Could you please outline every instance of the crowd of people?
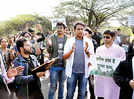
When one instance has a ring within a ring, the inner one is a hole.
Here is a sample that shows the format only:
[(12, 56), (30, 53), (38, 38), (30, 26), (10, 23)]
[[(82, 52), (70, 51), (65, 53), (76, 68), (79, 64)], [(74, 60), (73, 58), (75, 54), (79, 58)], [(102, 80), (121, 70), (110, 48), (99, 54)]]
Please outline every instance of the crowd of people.
[[(64, 85), (66, 82), (67, 90), (66, 99), (73, 99), (76, 87), (78, 85), (78, 92), (77, 99), (84, 99), (88, 91), (87, 84), (89, 84), (90, 99), (134, 99), (134, 91), (133, 93), (134, 85), (134, 79), (133, 81), (134, 73), (134, 60), (133, 56), (134, 52), (134, 48), (133, 44), (134, 40), (130, 44), (129, 37), (121, 36), (121, 30), (119, 29), (116, 31), (107, 30), (102, 33), (98, 32), (97, 27), (92, 30), (85, 25), (85, 24), (81, 22), (77, 22), (74, 26), (74, 33), (64, 24), (61, 22), (56, 23), (56, 30), (53, 34), (47, 33), (43, 33), (40, 23), (36, 25), (36, 31), (27, 24), (23, 31), (18, 33), (15, 35), (8, 34), (8, 38), (1, 37), (0, 42), (1, 47), (0, 50), (0, 95), (1, 99), (14, 99), (14, 95), (19, 99), (45, 99), (43, 98), (53, 99), (57, 89), (58, 93), (57, 99), (64, 99)], [(120, 62), (117, 67), (114, 68), (113, 76), (110, 77), (102, 75), (94, 75), (89, 72), (92, 67), (97, 67), (96, 60), (96, 56), (103, 57), (108, 57), (120, 60)], [(46, 72), (45, 68), (35, 73), (32, 72), (32, 70), (49, 60), (52, 60), (51, 66), (49, 69), (50, 77), (49, 75), (50, 83), (48, 97), (44, 97), (42, 93), (40, 77), (45, 76)]]

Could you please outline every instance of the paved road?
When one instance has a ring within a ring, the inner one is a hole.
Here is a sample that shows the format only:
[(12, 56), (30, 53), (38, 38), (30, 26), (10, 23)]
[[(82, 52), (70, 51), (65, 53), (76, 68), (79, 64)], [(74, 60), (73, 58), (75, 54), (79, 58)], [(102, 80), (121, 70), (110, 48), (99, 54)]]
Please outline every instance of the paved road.
[[(47, 79), (43, 78), (42, 80), (41, 78), (42, 90), (44, 97), (44, 99), (48, 99), (48, 95), (49, 85), (49, 79)], [(64, 99), (65, 99), (66, 95), (66, 83), (65, 81), (65, 86), (64, 95)], [(74, 99), (77, 99), (77, 91), (78, 91), (76, 87), (75, 96), (74, 94)], [(89, 93), (88, 96), (84, 99), (91, 99), (89, 98), (90, 94)], [(55, 96), (56, 98), (54, 99), (57, 99), (57, 91)]]
[(43, 78), (42, 80), (41, 78), (41, 83), (43, 95), (44, 95), (44, 99), (48, 99), (47, 96), (48, 96), (49, 84), (49, 79), (47, 79)]

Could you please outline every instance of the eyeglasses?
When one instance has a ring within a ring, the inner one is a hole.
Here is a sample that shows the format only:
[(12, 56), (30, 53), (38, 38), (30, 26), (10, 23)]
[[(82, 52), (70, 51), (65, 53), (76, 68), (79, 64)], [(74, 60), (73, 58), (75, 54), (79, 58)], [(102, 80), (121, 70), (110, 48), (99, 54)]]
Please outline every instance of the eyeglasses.
[(109, 39), (110, 39), (110, 36), (104, 36), (104, 38)]

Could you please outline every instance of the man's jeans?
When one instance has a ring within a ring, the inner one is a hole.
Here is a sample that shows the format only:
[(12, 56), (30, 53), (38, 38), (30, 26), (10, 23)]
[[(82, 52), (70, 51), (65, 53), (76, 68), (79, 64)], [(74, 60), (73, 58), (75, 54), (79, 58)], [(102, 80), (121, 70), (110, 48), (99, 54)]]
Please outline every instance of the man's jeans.
[(56, 91), (57, 87), (57, 82), (59, 82), (58, 95), (58, 99), (63, 99), (64, 97), (64, 82), (66, 78), (65, 74), (65, 70), (58, 70), (50, 69), (50, 86), (48, 95), (48, 99), (54, 99), (54, 95)]
[(73, 99), (74, 94), (77, 83), (78, 83), (78, 94), (77, 99), (84, 99), (85, 97), (85, 93), (87, 81), (87, 78), (85, 78), (85, 74), (83, 73), (72, 73), (71, 78), (68, 77), (67, 80), (67, 94), (66, 99)]

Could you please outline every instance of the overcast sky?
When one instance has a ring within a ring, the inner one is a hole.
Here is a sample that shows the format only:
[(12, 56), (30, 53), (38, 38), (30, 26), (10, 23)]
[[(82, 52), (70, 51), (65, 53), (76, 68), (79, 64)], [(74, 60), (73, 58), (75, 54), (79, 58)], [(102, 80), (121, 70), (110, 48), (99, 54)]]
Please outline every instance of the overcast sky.
[[(0, 3), (1, 3), (0, 8), (0, 21), (2, 21), (10, 19), (11, 17), (15, 17), (16, 15), (23, 14), (32, 14), (36, 13), (43, 16), (52, 16), (52, 12), (55, 6), (56, 6), (62, 1), (68, 1), (66, 0), (1, 0)], [(114, 25), (116, 24), (117, 26), (118, 22), (112, 21), (113, 24), (111, 25), (115, 24)]]
[(29, 14), (38, 13), (40, 15), (44, 15), (48, 16), (53, 14), (52, 13), (53, 8), (59, 4), (61, 0), (1, 0), (0, 5), (0, 21), (6, 20), (17, 15), (22, 14)]

